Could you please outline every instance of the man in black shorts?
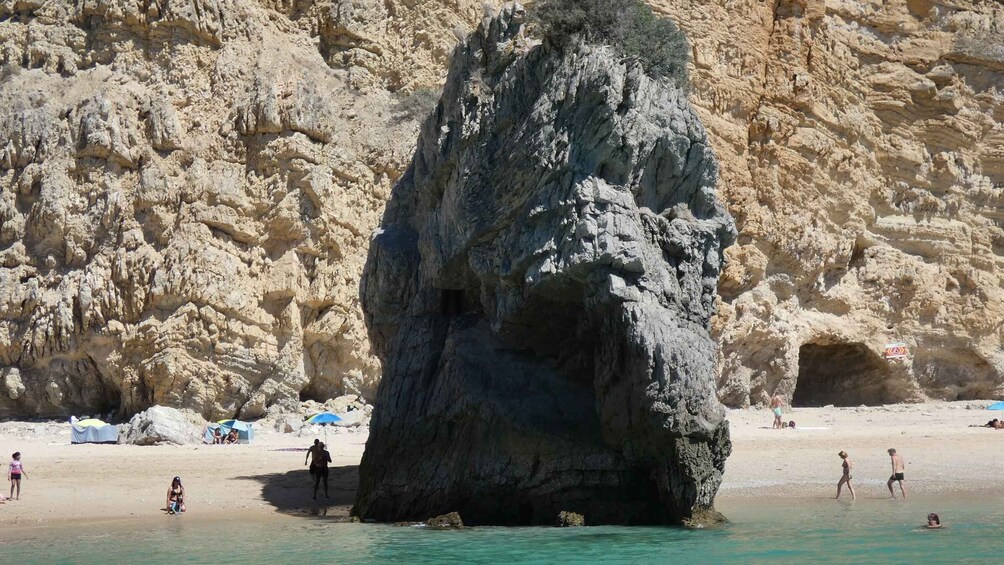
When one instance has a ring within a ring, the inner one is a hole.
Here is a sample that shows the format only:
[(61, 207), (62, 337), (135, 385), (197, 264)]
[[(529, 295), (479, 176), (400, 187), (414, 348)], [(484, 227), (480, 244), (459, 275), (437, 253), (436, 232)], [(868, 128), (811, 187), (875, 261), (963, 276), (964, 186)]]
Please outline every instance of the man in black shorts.
[(313, 499), (316, 499), (319, 484), (323, 478), (325, 498), (329, 498), (328, 493), (328, 473), (329, 475), (328, 464), (332, 461), (328, 451), (324, 449), (325, 444), (320, 442), (317, 446), (317, 455), (314, 460), (314, 484)]
[(313, 445), (309, 448), (305, 457), (305, 464), (306, 466), (308, 458), (310, 461), (309, 472), (312, 478), (315, 474), (316, 470), (316, 463), (320, 454), (319, 445), (320, 443), (318, 439), (315, 439)]
[(892, 448), (887, 449), (891, 459), (892, 469), (892, 474), (887, 483), (887, 486), (890, 492), (891, 497), (895, 498), (893, 487), (893, 482), (898, 482), (904, 500), (907, 496), (905, 490), (904, 481), (905, 463), (901, 455), (897, 454), (896, 449)]

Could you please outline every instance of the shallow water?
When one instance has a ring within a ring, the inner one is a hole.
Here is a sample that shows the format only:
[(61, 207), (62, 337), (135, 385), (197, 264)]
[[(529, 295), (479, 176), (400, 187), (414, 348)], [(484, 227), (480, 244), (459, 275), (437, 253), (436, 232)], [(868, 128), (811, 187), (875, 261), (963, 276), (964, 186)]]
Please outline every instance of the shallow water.
[[(66, 528), (25, 531), (20, 539), (0, 538), (0, 554), (6, 563), (235, 563), (329, 562), (334, 563), (561, 563), (804, 563), (808, 561), (834, 563), (998, 563), (1003, 549), (1004, 497), (977, 499), (919, 497), (905, 501), (861, 498), (857, 501), (760, 499), (721, 501), (718, 507), (731, 518), (730, 526), (704, 530), (645, 527), (530, 528), (477, 528), (461, 531), (434, 531), (421, 528), (366, 524), (336, 524), (322, 519), (284, 520), (276, 522), (241, 521), (209, 522), (170, 517), (143, 528), (101, 525), (74, 530)], [(938, 512), (947, 527), (933, 532), (919, 528), (929, 511)]]

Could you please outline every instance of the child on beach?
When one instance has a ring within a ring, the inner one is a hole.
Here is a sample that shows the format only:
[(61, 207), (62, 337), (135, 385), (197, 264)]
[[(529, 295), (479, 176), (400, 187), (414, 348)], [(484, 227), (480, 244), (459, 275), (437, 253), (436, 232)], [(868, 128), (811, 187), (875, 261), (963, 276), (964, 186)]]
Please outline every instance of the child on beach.
[(22, 476), (27, 479), (27, 475), (23, 468), (20, 451), (12, 454), (12, 460), (9, 465), (8, 479), (11, 484), (9, 498), (14, 500), (15, 494), (15, 487), (17, 494), (16, 499), (19, 500), (20, 496), (21, 482)]

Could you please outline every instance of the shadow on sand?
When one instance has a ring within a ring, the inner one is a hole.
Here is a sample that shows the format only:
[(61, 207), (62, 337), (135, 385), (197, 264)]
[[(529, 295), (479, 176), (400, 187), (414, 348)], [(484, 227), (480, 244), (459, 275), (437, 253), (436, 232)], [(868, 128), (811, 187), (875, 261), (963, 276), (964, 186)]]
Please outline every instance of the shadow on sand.
[(290, 515), (306, 517), (318, 517), (348, 521), (358, 485), (358, 466), (329, 467), (328, 490), (329, 499), (324, 497), (323, 481), (319, 487), (316, 501), (312, 499), (313, 489), (313, 479), (307, 469), (298, 469), (282, 473), (275, 473), (235, 477), (234, 480), (250, 480), (260, 482), (262, 499), (273, 506), (278, 512)]

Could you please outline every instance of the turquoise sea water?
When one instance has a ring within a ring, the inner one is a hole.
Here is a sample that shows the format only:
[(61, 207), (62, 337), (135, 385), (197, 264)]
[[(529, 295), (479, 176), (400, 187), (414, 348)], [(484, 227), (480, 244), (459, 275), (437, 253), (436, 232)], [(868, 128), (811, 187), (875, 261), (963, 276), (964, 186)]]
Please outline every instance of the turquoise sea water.
[[(904, 502), (862, 498), (855, 502), (762, 499), (720, 502), (719, 506), (733, 521), (726, 527), (702, 530), (646, 527), (528, 528), (476, 528), (460, 531), (434, 531), (422, 528), (367, 524), (340, 524), (320, 519), (290, 519), (277, 522), (241, 522), (239, 515), (224, 524), (170, 517), (142, 526), (95, 527), (109, 531), (98, 533), (85, 527), (77, 531), (66, 528), (22, 531), (20, 538), (0, 537), (0, 554), (4, 563), (30, 564), (35, 563), (392, 563), (398, 565), (417, 563), (952, 563), (1004, 563), (1004, 498), (962, 499), (919, 497)], [(932, 531), (919, 528), (929, 510), (939, 513), (947, 527)]]

